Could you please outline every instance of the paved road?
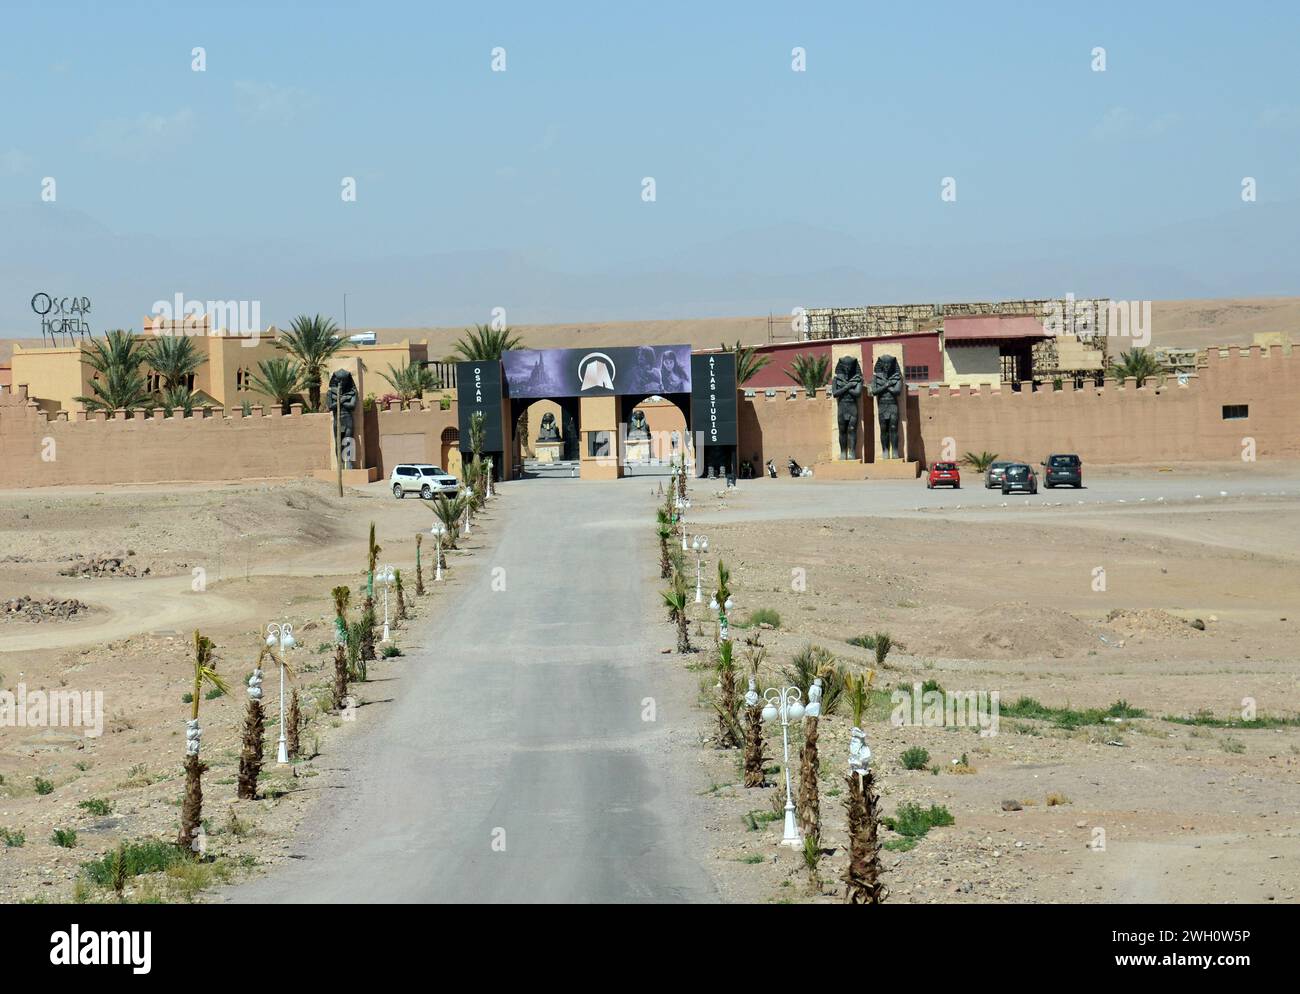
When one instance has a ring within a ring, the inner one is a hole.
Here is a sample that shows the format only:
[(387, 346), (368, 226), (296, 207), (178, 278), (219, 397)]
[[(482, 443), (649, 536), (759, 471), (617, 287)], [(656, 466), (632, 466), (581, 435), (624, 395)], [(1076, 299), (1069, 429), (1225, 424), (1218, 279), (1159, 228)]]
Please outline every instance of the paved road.
[[(690, 722), (685, 710), (695, 680), (658, 650), (670, 637), (648, 620), (658, 581), (652, 547), (652, 497), (626, 484), (552, 480), (507, 484), (487, 529), (501, 534), (460, 567), (473, 575), (441, 605), (423, 648), (404, 658), (400, 681), (368, 684), (358, 718), (366, 728), (349, 743), (344, 781), (315, 806), (289, 866), (225, 894), (229, 900), (253, 902), (699, 902), (719, 899), (697, 857), (703, 850), (689, 819), (679, 816), (684, 791), (667, 736)], [(657, 721), (642, 721), (643, 698), (656, 698)], [(507, 588), (491, 590), (495, 568)]]

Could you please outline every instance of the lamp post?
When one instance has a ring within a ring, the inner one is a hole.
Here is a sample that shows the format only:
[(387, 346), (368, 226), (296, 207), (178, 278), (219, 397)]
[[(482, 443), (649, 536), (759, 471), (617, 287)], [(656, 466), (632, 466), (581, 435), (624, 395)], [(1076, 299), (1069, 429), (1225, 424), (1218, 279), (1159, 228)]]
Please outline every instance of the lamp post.
[(280, 652), (278, 661), (280, 672), (280, 733), (277, 752), (277, 763), (283, 765), (289, 762), (287, 752), (284, 684), (285, 664), (285, 652), (296, 646), (292, 625), (287, 623), (269, 623), (267, 630), (266, 645), (273, 650), (278, 645)]
[(468, 537), (471, 533), (471, 510), (467, 503), (464, 514), (464, 534)]
[(384, 626), (381, 641), (386, 642), (390, 641), (389, 613), (389, 587), (394, 579), (394, 571), (392, 566), (384, 565), (377, 570), (375, 579), (384, 584)]
[(447, 529), (440, 521), (436, 521), (431, 528), (431, 534), (433, 535), (435, 543), (435, 582), (439, 582), (443, 579), (442, 572), (442, 546), (443, 540), (447, 533)]
[(697, 583), (695, 595), (695, 603), (702, 603), (702, 558), (708, 549), (708, 541), (706, 536), (696, 535), (692, 543), (692, 547), (697, 556)]
[(485, 498), (490, 499), (494, 496), (493, 485), (493, 459), (489, 456), (486, 461), (487, 474)]
[(719, 641), (729, 641), (729, 624), (727, 614), (734, 606), (734, 601), (729, 595), (720, 606), (715, 594), (711, 599), (709, 605), (710, 609), (718, 611), (719, 633)]
[(690, 506), (689, 498), (682, 498), (678, 497), (675, 502), (678, 512), (679, 522), (682, 534), (682, 541), (681, 548), (683, 552), (688, 552), (688, 547), (687, 532), (685, 518), (685, 512)]
[(766, 703), (762, 711), (762, 718), (766, 721), (771, 721), (779, 717), (781, 722), (783, 738), (786, 791), (786, 802), (784, 810), (784, 830), (781, 844), (797, 849), (802, 847), (802, 841), (797, 830), (791, 785), (788, 728), (791, 721), (800, 721), (806, 712), (801, 701), (801, 691), (796, 687), (769, 688), (764, 691), (763, 698)]

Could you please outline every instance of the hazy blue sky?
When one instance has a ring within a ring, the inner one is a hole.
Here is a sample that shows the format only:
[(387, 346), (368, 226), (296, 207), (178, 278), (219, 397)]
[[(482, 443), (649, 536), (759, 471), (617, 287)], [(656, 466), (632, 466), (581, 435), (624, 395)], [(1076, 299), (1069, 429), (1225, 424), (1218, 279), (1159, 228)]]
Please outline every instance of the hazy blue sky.
[[(795, 306), (1076, 294), (1134, 298), (1284, 294), (1299, 292), (1300, 5), (1172, 3), (559, 3), (108, 4), (4, 1), (0, 23), (0, 333), (35, 333), (34, 291), (91, 296), (93, 326), (136, 325), (157, 298), (260, 299), (264, 321), (282, 323), (301, 310), (340, 314), (346, 290), (352, 326), (482, 321), (499, 305), (513, 322), (786, 313)], [(357, 178), (357, 202), (340, 199), (342, 177)], [(56, 179), (57, 201), (41, 202), (42, 178)], [(940, 200), (942, 178), (956, 179), (956, 202)], [(206, 72), (191, 71), (193, 47), (206, 49)], [(1257, 181), (1257, 202), (1242, 202), (1242, 179)], [(495, 46), (506, 49), (506, 72), (490, 70)], [(791, 71), (794, 47), (806, 49), (806, 72)], [(1106, 72), (1092, 71), (1094, 46), (1105, 47)], [(645, 176), (656, 179), (656, 202), (641, 199)]]

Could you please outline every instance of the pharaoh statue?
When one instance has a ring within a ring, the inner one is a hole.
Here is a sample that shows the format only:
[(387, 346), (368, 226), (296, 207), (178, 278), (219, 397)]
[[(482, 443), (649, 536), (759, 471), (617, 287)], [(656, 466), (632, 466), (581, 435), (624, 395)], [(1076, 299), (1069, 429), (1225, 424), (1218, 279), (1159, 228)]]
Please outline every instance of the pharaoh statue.
[(354, 428), (354, 414), (358, 400), (358, 392), (352, 373), (345, 369), (338, 369), (331, 374), (325, 400), (325, 408), (334, 415), (333, 436), (338, 439), (338, 456), (344, 468), (349, 469), (353, 468), (356, 451)]
[(878, 420), (880, 432), (881, 458), (896, 459), (901, 457), (900, 446), (900, 407), (904, 389), (903, 373), (895, 356), (882, 354), (875, 362), (869, 392), (877, 401)]
[(545, 412), (542, 417), (536, 442), (557, 442), (561, 441), (555, 417), (552, 412)]
[(831, 385), (831, 396), (837, 400), (837, 419), (840, 460), (851, 460), (856, 458), (860, 399), (863, 388), (863, 376), (859, 360), (852, 356), (842, 356), (837, 363)]
[(640, 410), (634, 410), (631, 415), (627, 437), (629, 440), (648, 439), (651, 437), (649, 426), (644, 412)]

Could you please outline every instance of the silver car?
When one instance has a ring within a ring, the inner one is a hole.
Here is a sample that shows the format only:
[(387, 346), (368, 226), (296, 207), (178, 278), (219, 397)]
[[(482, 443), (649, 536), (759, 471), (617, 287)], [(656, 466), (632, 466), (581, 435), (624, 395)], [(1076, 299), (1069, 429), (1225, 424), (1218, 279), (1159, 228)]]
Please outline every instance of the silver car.
[(1013, 460), (1001, 460), (990, 463), (986, 471), (986, 479), (985, 483), (986, 489), (993, 489), (1001, 487), (1007, 468), (1017, 463)]

